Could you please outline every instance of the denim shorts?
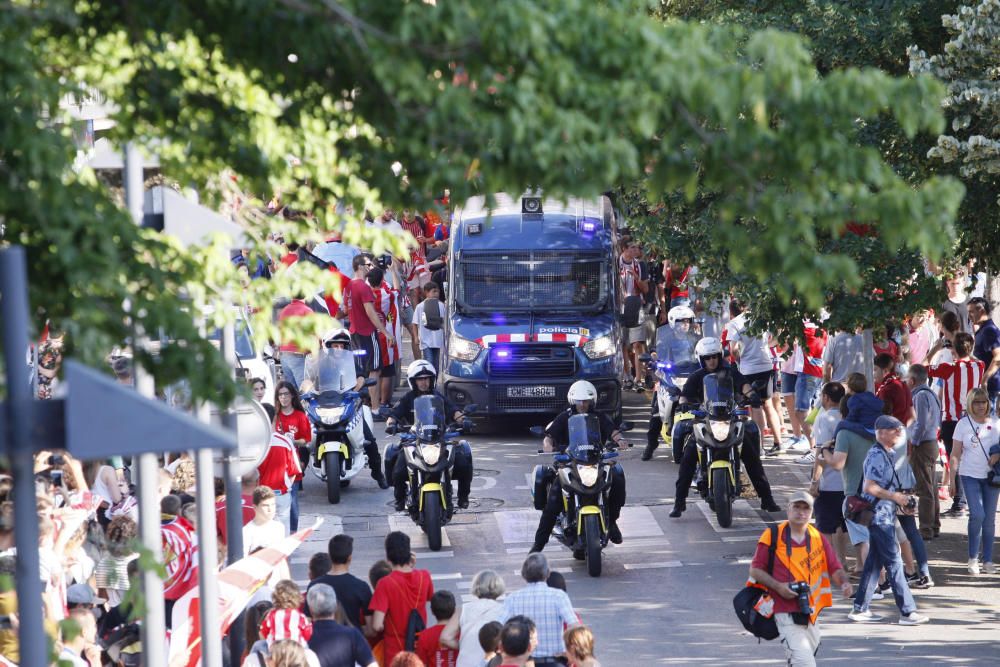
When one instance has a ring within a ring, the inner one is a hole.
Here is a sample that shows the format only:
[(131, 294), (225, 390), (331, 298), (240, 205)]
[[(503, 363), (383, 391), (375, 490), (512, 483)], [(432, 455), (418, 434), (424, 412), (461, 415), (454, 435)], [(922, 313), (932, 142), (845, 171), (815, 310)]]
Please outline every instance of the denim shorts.
[(810, 409), (812, 400), (817, 390), (822, 382), (822, 378), (804, 374), (799, 374), (795, 387), (795, 410), (805, 412)]
[(782, 371), (780, 374), (780, 389), (782, 396), (789, 395), (794, 395), (796, 391), (797, 382), (799, 375), (798, 373), (787, 373)]

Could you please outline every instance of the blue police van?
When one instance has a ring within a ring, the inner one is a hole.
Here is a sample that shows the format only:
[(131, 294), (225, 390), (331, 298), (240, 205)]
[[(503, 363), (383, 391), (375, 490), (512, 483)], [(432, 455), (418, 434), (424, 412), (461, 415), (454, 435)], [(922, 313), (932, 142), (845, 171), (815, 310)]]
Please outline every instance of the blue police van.
[(565, 408), (568, 388), (575, 380), (586, 379), (595, 385), (598, 393), (597, 409), (617, 418), (621, 416), (622, 337), (616, 259), (618, 255), (615, 211), (606, 197), (591, 201), (570, 200), (566, 203), (528, 194), (515, 198), (499, 193), (490, 212), (483, 197), (474, 197), (456, 212), (451, 232), (447, 302), (446, 343), (441, 381), (447, 396), (458, 405), (477, 403), (480, 415), (551, 414)]

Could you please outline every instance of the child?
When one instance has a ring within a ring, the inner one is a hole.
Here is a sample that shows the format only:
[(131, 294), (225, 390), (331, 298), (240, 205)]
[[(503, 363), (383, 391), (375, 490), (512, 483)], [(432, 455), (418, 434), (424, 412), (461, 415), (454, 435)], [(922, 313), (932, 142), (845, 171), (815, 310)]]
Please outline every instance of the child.
[(308, 568), (309, 578), (311, 582), (329, 573), (333, 565), (332, 560), (328, 553), (324, 552), (317, 552), (309, 559)]
[(416, 644), (416, 653), (427, 667), (455, 667), (458, 654), (457, 650), (443, 645), (440, 641), (441, 635), (447, 621), (454, 616), (456, 608), (456, 601), (454, 596), (450, 591), (441, 590), (435, 592), (430, 600), (431, 610), (438, 623), (422, 631)]
[(417, 306), (414, 312), (414, 321), (418, 323), (418, 331), (422, 358), (430, 362), (436, 370), (440, 368), (441, 349), (444, 345), (444, 327), (439, 324), (437, 329), (428, 328), (428, 318), (425, 312), (427, 304), (426, 299), (435, 299), (439, 309), (441, 322), (445, 319), (446, 313), (444, 304), (440, 300), (440, 288), (435, 282), (429, 282), (424, 287), (424, 301)]
[(481, 663), (482, 667), (494, 667), (502, 662), (502, 657), (500, 653), (500, 639), (503, 625), (497, 621), (492, 621), (483, 625), (480, 629), (478, 635), (479, 642), (484, 654), (483, 659)]
[(248, 555), (257, 548), (271, 546), (283, 540), (286, 534), (284, 525), (275, 520), (276, 511), (275, 492), (268, 486), (259, 486), (254, 490), (253, 501), (255, 513), (254, 519), (243, 528), (243, 544), (244, 554)]
[(271, 646), (274, 642), (288, 639), (293, 640), (305, 645), (312, 636), (312, 626), (310, 621), (300, 610), (303, 600), (302, 594), (295, 582), (287, 579), (278, 582), (274, 588), (272, 596), (274, 607), (266, 616), (260, 626), (260, 636)]

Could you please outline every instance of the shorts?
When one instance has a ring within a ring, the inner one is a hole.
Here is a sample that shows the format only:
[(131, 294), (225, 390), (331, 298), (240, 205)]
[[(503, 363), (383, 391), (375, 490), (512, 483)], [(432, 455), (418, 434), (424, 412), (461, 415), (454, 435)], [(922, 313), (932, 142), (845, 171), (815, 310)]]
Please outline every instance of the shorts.
[[(844, 518), (849, 538), (853, 547), (863, 543), (867, 544), (870, 540), (869, 532), (867, 527), (853, 522)], [(846, 516), (846, 496), (842, 506), (842, 516)]]
[(817, 529), (822, 533), (830, 535), (835, 533), (837, 529), (847, 530), (841, 509), (845, 499), (844, 491), (820, 491), (819, 496), (814, 503), (814, 512)]
[(381, 352), (378, 340), (378, 333), (374, 332), (368, 335), (352, 333), (351, 335), (352, 343), (355, 354), (359, 357), (357, 365), (359, 370), (365, 377), (381, 369)]
[(385, 378), (390, 378), (395, 376), (397, 371), (397, 362), (390, 363), (392, 364), (383, 365), (380, 371), (380, 377)]
[(781, 394), (784, 396), (795, 395), (796, 389), (796, 385), (799, 375), (798, 373), (787, 373), (782, 371), (780, 374), (780, 382)]
[(647, 339), (647, 329), (644, 323), (636, 327), (627, 329), (627, 340), (629, 345), (636, 343), (645, 343)]
[(757, 408), (762, 407), (761, 401), (769, 399), (774, 395), (775, 371), (770, 370), (764, 372), (749, 374), (744, 376), (745, 381), (752, 386), (756, 384), (764, 386), (758, 393), (759, 400), (751, 402), (752, 407)]
[(414, 314), (414, 309), (412, 305), (408, 302), (402, 307), (400, 315), (402, 324), (405, 326), (409, 326), (413, 324)]
[(811, 408), (812, 400), (816, 393), (822, 382), (822, 378), (810, 375), (800, 374), (796, 383), (795, 396), (795, 411), (806, 412)]

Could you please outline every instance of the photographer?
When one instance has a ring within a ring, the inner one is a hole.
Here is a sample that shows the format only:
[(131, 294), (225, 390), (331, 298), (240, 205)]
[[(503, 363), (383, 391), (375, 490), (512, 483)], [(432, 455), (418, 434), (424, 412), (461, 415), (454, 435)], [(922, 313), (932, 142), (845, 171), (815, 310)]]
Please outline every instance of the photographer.
[(880, 571), (884, 568), (900, 613), (899, 625), (915, 625), (925, 623), (930, 619), (917, 613), (915, 603), (906, 578), (895, 530), (897, 510), (911, 516), (916, 513), (916, 497), (904, 495), (895, 467), (894, 446), (905, 437), (903, 423), (891, 415), (882, 415), (875, 420), (876, 444), (869, 450), (863, 465), (863, 498), (874, 505), (874, 516), (869, 527), (870, 545), (850, 619), (856, 622), (876, 622), (882, 619), (868, 609), (878, 583)]
[(795, 666), (816, 666), (815, 656), (820, 644), (820, 633), (817, 620), (821, 610), (832, 605), (831, 580), (840, 588), (845, 599), (851, 595), (851, 585), (831, 545), (814, 526), (810, 525), (814, 499), (807, 492), (795, 492), (788, 501), (787, 511), (788, 520), (778, 525), (772, 573), (767, 572), (771, 542), (771, 529), (765, 530), (758, 543), (749, 573), (753, 581), (766, 587), (773, 600), (774, 616), (788, 664)]

